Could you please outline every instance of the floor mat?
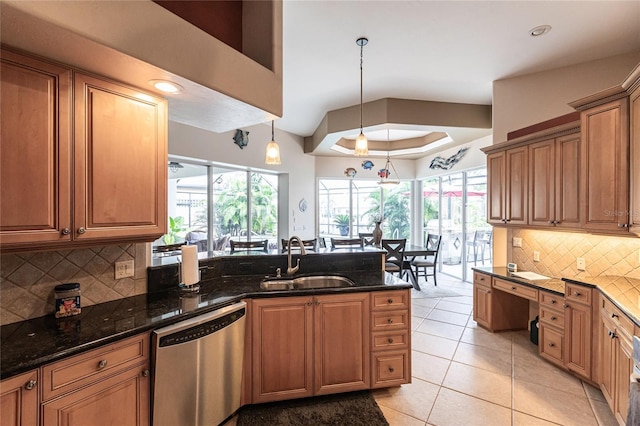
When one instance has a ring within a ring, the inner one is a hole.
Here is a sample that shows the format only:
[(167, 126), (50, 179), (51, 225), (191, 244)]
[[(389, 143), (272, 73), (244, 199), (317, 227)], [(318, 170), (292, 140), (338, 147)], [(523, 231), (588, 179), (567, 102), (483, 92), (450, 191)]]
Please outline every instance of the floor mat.
[(262, 426), (273, 425), (296, 426), (320, 425), (381, 426), (388, 426), (389, 424), (369, 391), (355, 392), (278, 402), (245, 406), (240, 409), (238, 416), (237, 426)]

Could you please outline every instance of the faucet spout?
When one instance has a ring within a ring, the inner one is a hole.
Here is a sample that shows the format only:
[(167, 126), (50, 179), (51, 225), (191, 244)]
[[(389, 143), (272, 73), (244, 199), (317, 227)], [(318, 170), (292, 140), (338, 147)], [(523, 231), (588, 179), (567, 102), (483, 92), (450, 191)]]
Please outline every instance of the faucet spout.
[(302, 240), (297, 236), (293, 236), (288, 240), (287, 251), (287, 258), (288, 262), (287, 273), (290, 276), (294, 274), (299, 270), (300, 262), (299, 257), (297, 260), (296, 266), (292, 268), (292, 255), (291, 251), (292, 241), (296, 240), (301, 250), (300, 255), (302, 256), (306, 255), (305, 249)]

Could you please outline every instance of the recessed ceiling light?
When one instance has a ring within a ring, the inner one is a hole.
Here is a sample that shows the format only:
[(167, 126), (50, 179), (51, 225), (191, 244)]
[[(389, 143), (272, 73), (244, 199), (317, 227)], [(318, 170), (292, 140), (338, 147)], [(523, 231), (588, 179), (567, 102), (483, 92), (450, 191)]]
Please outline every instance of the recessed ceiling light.
[(542, 25), (534, 28), (529, 31), (529, 35), (533, 37), (536, 37), (541, 36), (547, 33), (553, 28), (549, 25)]
[(150, 80), (150, 83), (157, 89), (163, 92), (173, 94), (177, 94), (183, 92), (184, 88), (178, 84), (167, 80)]

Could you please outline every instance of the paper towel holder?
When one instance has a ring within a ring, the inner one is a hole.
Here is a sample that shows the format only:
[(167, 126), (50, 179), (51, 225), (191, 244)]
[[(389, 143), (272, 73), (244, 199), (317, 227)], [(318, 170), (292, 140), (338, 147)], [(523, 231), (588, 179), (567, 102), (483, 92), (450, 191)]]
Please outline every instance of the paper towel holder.
[[(182, 268), (183, 264), (180, 259), (177, 259), (178, 263), (178, 280), (179, 284), (178, 285), (181, 290), (187, 292), (195, 292), (199, 291), (200, 287), (198, 284), (196, 284), (188, 285), (184, 283), (182, 277), (183, 277)], [(198, 274), (199, 280), (201, 277), (201, 271), (202, 270), (198, 269)]]

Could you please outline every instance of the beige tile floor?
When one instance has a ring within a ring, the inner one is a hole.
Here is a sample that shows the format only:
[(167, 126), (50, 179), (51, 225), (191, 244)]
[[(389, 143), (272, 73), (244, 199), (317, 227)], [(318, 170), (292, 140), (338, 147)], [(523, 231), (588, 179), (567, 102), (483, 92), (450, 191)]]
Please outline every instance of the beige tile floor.
[(442, 275), (438, 277), (438, 288), (455, 292), (458, 296), (428, 297), (428, 289), (433, 287), (432, 281), (423, 285), (425, 292), (412, 291), (412, 383), (396, 388), (377, 390), (373, 395), (391, 426), (435, 425), (493, 426), (510, 425), (618, 425), (599, 390), (550, 364), (539, 357), (536, 346), (530, 342), (528, 332), (491, 333), (477, 326), (472, 317), (472, 285)]

